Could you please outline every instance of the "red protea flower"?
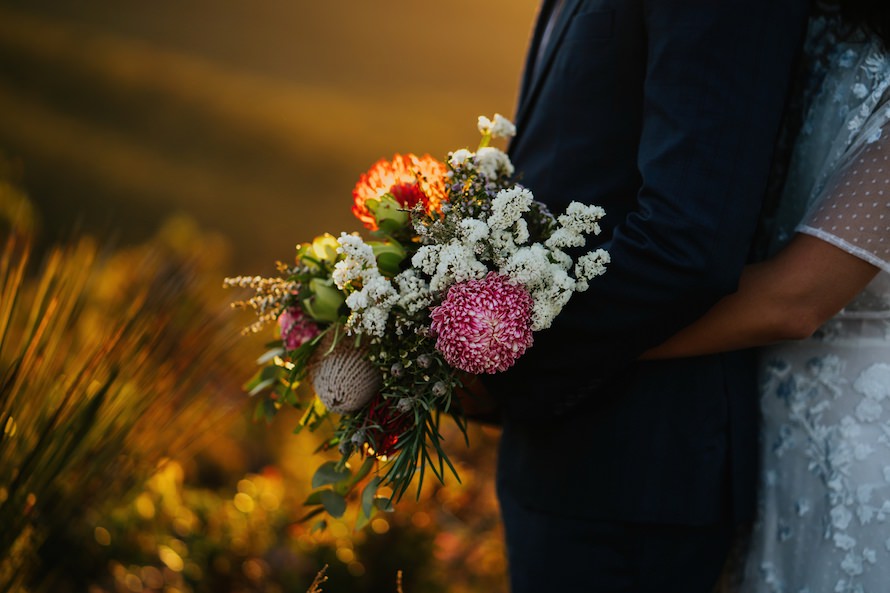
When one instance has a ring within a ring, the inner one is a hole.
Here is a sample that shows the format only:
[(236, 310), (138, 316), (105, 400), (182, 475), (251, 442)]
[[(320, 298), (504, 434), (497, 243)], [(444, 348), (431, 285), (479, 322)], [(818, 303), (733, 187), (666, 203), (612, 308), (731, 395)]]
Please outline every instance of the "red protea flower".
[(474, 374), (501, 372), (511, 367), (533, 342), (531, 323), (533, 299), (524, 287), (510, 282), (509, 277), (492, 272), (480, 280), (472, 280), (456, 284), (450, 287), (444, 301), (431, 312), (431, 328), (437, 337), (436, 348), (452, 367)]
[(399, 438), (411, 425), (414, 417), (413, 413), (399, 411), (393, 400), (387, 399), (379, 395), (369, 403), (367, 415), (367, 422), (374, 427), (368, 430), (368, 436), (372, 437), (376, 447), (374, 451), (375, 455), (379, 457), (392, 455), (396, 450)]
[(427, 212), (438, 212), (442, 203), (447, 200), (445, 177), (447, 170), (445, 165), (427, 154), (421, 157), (409, 153), (404, 155), (396, 154), (391, 161), (383, 159), (374, 164), (369, 171), (361, 176), (353, 191), (354, 204), (353, 212), (369, 230), (377, 230), (376, 219), (366, 206), (367, 199), (377, 199), (389, 192), (405, 209), (410, 209), (419, 203), (423, 204)]

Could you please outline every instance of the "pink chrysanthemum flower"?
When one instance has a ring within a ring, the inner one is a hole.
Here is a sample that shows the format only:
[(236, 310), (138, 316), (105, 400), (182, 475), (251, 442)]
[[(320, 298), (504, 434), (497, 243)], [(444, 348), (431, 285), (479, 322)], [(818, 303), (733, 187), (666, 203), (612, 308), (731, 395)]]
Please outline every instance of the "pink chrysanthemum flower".
[(319, 334), (319, 329), (317, 325), (308, 319), (299, 307), (291, 307), (280, 314), (278, 321), (282, 339), (287, 350), (295, 350)]
[(474, 374), (501, 372), (511, 367), (533, 342), (531, 319), (533, 300), (524, 286), (511, 283), (508, 277), (491, 272), (482, 280), (472, 280), (456, 284), (450, 287), (444, 301), (431, 312), (431, 328), (437, 336), (436, 348), (450, 365), (458, 369)]

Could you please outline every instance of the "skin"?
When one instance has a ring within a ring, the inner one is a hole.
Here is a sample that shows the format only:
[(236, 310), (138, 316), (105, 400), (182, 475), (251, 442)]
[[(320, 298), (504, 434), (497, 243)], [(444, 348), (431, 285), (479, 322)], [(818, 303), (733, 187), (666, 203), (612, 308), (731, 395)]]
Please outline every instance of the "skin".
[(737, 292), (722, 299), (704, 316), (657, 347), (645, 353), (643, 359), (677, 358), (708, 354), (770, 344), (782, 341), (808, 338), (825, 322), (837, 313), (875, 277), (879, 268), (824, 241), (808, 235), (797, 234), (787, 246), (771, 259), (745, 268)]

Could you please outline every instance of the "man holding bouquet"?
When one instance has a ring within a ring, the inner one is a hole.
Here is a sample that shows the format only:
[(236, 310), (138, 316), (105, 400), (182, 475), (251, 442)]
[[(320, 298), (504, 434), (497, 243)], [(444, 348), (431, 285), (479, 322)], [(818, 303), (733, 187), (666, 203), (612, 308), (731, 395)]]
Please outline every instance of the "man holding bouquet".
[(501, 406), (504, 426), (497, 484), (506, 528), (513, 591), (637, 591), (692, 593), (710, 591), (724, 562), (734, 525), (751, 517), (754, 505), (756, 438), (755, 371), (747, 353), (654, 362), (637, 362), (639, 355), (699, 317), (721, 297), (734, 291), (756, 226), (778, 129), (809, 4), (804, 0), (545, 0), (529, 52), (510, 154), (521, 181), (555, 212), (573, 200), (603, 206), (603, 245), (612, 257), (608, 272), (571, 301), (550, 329), (536, 334), (534, 346), (507, 372), (485, 377), (484, 384)]

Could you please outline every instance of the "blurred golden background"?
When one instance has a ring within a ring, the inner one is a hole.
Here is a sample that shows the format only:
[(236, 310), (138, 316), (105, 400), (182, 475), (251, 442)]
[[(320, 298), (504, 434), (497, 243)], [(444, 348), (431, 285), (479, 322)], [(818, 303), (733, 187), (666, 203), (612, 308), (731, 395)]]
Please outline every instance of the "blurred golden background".
[(2, 0), (0, 7), (0, 148), (23, 163), (23, 185), (42, 213), (48, 235), (69, 232), (75, 221), (89, 230), (119, 233), (125, 241), (147, 237), (170, 212), (185, 212), (203, 227), (223, 233), (236, 249), (232, 264), (242, 271), (288, 255), (295, 244), (323, 231), (358, 229), (348, 210), (352, 184), (375, 160), (396, 152), (443, 153), (476, 142), (476, 115), (513, 112), (524, 54), (536, 7), (536, 0), (424, 2), (393, 0), (378, 2), (311, 2), (295, 0), (205, 0), (136, 2), (104, 1)]
[(379, 158), (410, 151), (441, 157), (449, 150), (476, 143), (476, 115), (512, 114), (537, 0), (423, 2), (313, 2), (280, 0), (86, 1), (0, 0), (0, 239), (0, 399), (0, 592), (305, 592), (318, 570), (330, 564), (324, 591), (396, 592), (396, 570), (404, 571), (403, 592), (506, 592), (505, 562), (493, 484), (497, 430), (474, 427), (469, 450), (454, 431), (452, 451), (463, 481), (438, 485), (428, 480), (419, 503), (408, 495), (393, 514), (379, 515), (364, 532), (355, 533), (348, 518), (319, 533), (299, 521), (317, 462), (312, 452), (319, 441), (290, 434), (298, 416), (286, 413), (268, 427), (251, 422), (251, 403), (241, 390), (263, 341), (238, 338), (246, 319), (226, 307), (236, 297), (219, 288), (225, 274), (271, 274), (275, 259), (290, 260), (295, 244), (321, 233), (360, 229), (350, 212), (352, 188), (359, 174)]

